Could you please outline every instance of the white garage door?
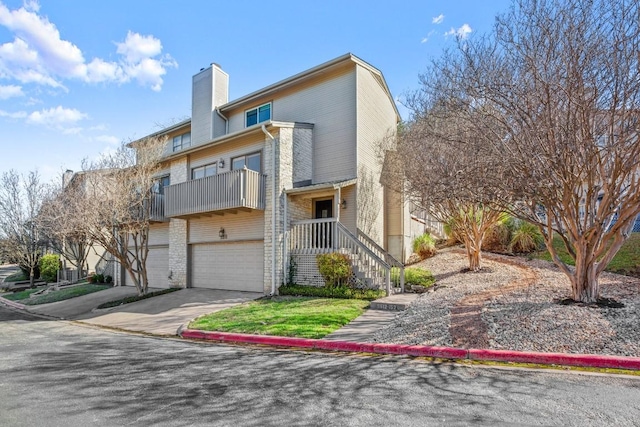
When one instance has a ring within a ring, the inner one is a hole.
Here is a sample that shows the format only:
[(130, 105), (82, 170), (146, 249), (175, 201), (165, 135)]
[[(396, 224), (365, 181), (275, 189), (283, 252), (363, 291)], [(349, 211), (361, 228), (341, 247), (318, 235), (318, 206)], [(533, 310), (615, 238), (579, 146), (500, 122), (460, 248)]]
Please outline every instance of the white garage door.
[(260, 242), (250, 242), (195, 244), (191, 246), (191, 283), (193, 287), (258, 292), (264, 292), (264, 243)]
[[(149, 248), (149, 251), (146, 264), (147, 268), (148, 282), (150, 288), (169, 288), (169, 282), (168, 278), (169, 270), (169, 256), (168, 247), (155, 247), (153, 248)], [(133, 287), (133, 282), (127, 271), (126, 274), (126, 284)]]

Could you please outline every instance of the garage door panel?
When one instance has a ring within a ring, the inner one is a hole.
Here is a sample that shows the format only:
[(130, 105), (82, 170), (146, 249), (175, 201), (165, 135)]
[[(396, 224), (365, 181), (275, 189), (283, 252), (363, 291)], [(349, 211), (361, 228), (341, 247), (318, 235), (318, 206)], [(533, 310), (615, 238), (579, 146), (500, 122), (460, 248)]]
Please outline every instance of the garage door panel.
[(193, 287), (260, 292), (264, 291), (263, 283), (264, 279), (264, 247), (263, 242), (239, 242), (235, 243), (223, 243), (193, 244), (191, 251), (191, 281)]
[[(161, 247), (159, 248), (149, 248), (149, 253), (146, 262), (149, 287), (158, 288), (169, 288), (169, 283), (168, 276), (169, 254), (168, 247)], [(129, 286), (134, 286), (133, 281), (128, 272), (125, 272), (125, 283)]]

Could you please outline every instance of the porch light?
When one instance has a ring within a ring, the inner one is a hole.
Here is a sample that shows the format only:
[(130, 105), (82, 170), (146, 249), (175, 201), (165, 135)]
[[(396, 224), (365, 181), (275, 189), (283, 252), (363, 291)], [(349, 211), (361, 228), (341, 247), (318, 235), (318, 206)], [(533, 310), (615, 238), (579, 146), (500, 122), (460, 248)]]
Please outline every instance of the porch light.
[(219, 231), (219, 235), (220, 239), (226, 239), (227, 236), (224, 228), (222, 226)]
[(346, 209), (347, 205), (347, 203), (346, 199), (342, 199), (342, 202), (341, 200), (340, 205), (341, 209)]
[(218, 167), (220, 168), (224, 168), (224, 165), (225, 163), (223, 158), (220, 158), (219, 162), (218, 160)]

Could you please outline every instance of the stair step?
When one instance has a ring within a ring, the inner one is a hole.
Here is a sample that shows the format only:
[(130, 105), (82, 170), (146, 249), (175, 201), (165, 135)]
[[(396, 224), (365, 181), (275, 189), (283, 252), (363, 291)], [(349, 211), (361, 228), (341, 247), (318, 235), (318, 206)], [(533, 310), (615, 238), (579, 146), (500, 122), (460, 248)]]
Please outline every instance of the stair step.
[(412, 303), (415, 299), (419, 297), (419, 294), (398, 294), (382, 298), (371, 302), (370, 309), (378, 310), (395, 311), (403, 311), (407, 309)]

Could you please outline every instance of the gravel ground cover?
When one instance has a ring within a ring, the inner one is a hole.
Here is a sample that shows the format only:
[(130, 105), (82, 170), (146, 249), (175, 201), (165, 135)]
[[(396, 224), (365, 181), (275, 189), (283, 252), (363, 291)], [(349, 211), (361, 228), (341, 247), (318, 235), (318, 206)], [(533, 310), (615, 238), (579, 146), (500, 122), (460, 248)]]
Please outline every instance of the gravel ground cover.
[[(485, 341), (489, 348), (529, 351), (580, 353), (640, 356), (640, 279), (603, 272), (600, 278), (601, 296), (623, 303), (624, 307), (618, 308), (578, 305), (565, 305), (558, 303), (570, 295), (569, 279), (551, 263), (545, 261), (487, 254), (484, 259), (484, 270), (478, 273), (462, 272), (467, 265), (465, 255), (459, 249), (449, 248), (416, 265), (430, 270), (437, 279), (432, 291), (422, 294), (407, 311), (398, 314), (392, 322), (376, 334), (374, 341), (421, 345), (448, 346), (454, 345), (465, 347)], [(478, 316), (469, 318), (475, 321), (476, 329), (461, 329), (457, 323), (461, 320), (451, 314), (456, 308), (475, 303)], [(484, 335), (481, 340), (473, 339), (473, 334)]]

